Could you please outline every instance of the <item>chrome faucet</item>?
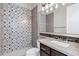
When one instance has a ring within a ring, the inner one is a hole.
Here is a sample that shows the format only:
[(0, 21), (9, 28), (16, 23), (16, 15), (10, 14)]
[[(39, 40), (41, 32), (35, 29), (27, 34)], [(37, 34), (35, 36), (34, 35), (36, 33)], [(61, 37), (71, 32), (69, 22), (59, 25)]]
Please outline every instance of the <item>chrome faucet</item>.
[(67, 36), (65, 40), (63, 41), (67, 43), (70, 41), (68, 41), (69, 39)]

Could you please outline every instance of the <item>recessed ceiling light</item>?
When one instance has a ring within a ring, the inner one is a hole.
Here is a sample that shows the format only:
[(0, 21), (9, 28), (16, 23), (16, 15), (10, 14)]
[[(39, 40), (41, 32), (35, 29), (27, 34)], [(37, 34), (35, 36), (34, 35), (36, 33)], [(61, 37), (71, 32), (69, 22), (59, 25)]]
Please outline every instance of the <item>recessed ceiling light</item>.
[(58, 4), (57, 5), (56, 3), (55, 8), (58, 8)]

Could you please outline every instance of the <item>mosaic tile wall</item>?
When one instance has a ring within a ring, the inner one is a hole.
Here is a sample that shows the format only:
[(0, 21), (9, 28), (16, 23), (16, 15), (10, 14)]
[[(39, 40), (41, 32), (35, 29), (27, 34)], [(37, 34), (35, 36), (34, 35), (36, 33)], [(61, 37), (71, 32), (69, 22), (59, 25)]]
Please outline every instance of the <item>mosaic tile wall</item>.
[(1, 27), (2, 25), (2, 21), (1, 23), (2, 17), (2, 4), (0, 4), (0, 56), (2, 53), (1, 54), (1, 50), (2, 38), (2, 33), (1, 35), (2, 31)]
[(3, 5), (2, 12), (2, 17), (3, 15), (2, 21), (0, 18), (1, 22), (0, 26), (1, 25), (2, 32), (1, 36), (2, 34), (2, 39), (1, 52), (2, 54), (7, 53), (9, 53), (13, 51), (22, 49), (27, 47), (27, 48), (31, 47), (31, 39), (32, 35), (31, 37), (32, 32), (30, 31), (32, 31), (31, 28), (32, 30), (31, 23), (31, 11), (27, 9), (16, 5), (17, 4), (3, 3), (5, 4), (1, 4)]

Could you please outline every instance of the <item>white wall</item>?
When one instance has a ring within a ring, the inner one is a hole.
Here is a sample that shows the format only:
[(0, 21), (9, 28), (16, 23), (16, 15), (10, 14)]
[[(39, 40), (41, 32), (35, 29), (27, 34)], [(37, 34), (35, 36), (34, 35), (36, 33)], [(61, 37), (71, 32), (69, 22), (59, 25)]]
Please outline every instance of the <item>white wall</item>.
[(66, 31), (66, 8), (62, 6), (59, 7), (59, 8), (54, 11), (54, 32), (56, 32), (65, 33)]
[(78, 34), (79, 34), (79, 4), (74, 4), (74, 5), (67, 7), (67, 33)]

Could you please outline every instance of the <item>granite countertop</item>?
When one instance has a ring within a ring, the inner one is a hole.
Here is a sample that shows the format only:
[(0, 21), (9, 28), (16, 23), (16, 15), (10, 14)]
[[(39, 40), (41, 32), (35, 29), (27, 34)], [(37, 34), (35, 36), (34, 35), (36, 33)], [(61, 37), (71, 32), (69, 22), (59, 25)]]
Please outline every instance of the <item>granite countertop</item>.
[(49, 47), (54, 49), (65, 54), (69, 56), (79, 56), (79, 43), (71, 42), (69, 42), (67, 43), (71, 45), (68, 47), (64, 47), (51, 43), (52, 40), (61, 41), (61, 40), (56, 39), (48, 37), (45, 38), (42, 38), (38, 40), (39, 42), (43, 44), (48, 46)]

